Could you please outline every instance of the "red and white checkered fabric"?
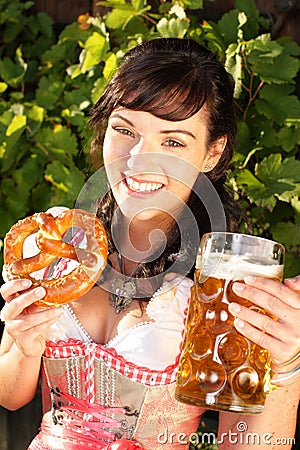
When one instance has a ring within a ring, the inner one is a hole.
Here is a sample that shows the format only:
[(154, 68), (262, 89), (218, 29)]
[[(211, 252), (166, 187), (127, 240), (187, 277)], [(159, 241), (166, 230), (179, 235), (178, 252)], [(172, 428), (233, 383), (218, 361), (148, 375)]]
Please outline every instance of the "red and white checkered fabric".
[(91, 357), (91, 352), (93, 352), (93, 358), (103, 361), (110, 367), (135, 382), (151, 386), (161, 386), (173, 383), (176, 381), (178, 367), (179, 355), (178, 355), (174, 364), (170, 365), (163, 370), (151, 370), (146, 367), (140, 367), (133, 363), (127, 361), (112, 348), (107, 348), (100, 344), (88, 343), (84, 343), (78, 340), (70, 339), (67, 342), (63, 341), (54, 342), (48, 341), (44, 354), (45, 358), (55, 359), (59, 359), (79, 357)]

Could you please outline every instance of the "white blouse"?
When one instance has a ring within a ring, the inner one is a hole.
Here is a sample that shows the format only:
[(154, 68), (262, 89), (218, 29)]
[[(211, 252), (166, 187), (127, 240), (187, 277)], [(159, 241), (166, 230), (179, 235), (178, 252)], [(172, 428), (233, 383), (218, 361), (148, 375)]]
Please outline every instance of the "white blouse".
[[(174, 364), (177, 356), (180, 352), (180, 347), (184, 326), (185, 311), (187, 307), (192, 280), (183, 277), (175, 274), (168, 274), (162, 286), (153, 296), (147, 306), (147, 314), (152, 321), (143, 322), (124, 330), (118, 334), (104, 346), (108, 348), (113, 348), (128, 361), (140, 366), (146, 367), (153, 370), (163, 370), (169, 365)], [(70, 338), (80, 340), (84, 342), (92, 342), (92, 340), (76, 316), (72, 309), (71, 304), (64, 306), (64, 313), (50, 329), (47, 338), (53, 341), (61, 340), (66, 341)]]

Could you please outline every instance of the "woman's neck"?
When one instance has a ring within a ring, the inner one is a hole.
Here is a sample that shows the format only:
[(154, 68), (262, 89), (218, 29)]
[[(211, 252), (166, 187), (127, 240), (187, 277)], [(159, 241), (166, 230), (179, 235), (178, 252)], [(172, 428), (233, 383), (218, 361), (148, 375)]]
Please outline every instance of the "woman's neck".
[(167, 242), (167, 237), (172, 226), (170, 220), (153, 221), (148, 220), (146, 221), (135, 219), (129, 223), (123, 216), (121, 225), (122, 234), (118, 251), (122, 255), (125, 275), (130, 275), (140, 263), (150, 260), (156, 259), (163, 252)]

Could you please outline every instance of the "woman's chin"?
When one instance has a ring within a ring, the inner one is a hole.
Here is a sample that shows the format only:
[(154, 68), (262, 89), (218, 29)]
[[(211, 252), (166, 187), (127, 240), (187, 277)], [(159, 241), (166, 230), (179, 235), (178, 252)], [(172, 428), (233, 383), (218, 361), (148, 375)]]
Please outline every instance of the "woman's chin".
[(145, 208), (141, 210), (140, 208), (136, 209), (135, 205), (129, 205), (127, 201), (126, 203), (128, 204), (124, 205), (120, 205), (120, 209), (123, 215), (131, 221), (152, 221), (150, 220), (156, 221), (160, 220), (162, 215), (162, 211), (154, 208)]

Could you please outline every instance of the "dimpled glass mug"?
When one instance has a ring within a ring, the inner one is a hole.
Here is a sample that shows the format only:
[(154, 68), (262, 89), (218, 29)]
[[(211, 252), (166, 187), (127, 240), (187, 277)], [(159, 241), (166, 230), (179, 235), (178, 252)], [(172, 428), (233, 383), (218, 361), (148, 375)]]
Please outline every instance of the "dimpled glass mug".
[(214, 232), (203, 235), (197, 258), (194, 283), (192, 287), (184, 339), (177, 380), (176, 395), (177, 400), (214, 409), (248, 413), (260, 413), (263, 409), (266, 395), (271, 388), (270, 377), (270, 353), (243, 336), (234, 329), (234, 318), (228, 311), (229, 302), (235, 302), (265, 314), (267, 313), (249, 301), (238, 296), (232, 290), (233, 281), (243, 282), (243, 278), (248, 275), (261, 276), (281, 281), (283, 277), (284, 247), (279, 243), (262, 238), (243, 234)]

